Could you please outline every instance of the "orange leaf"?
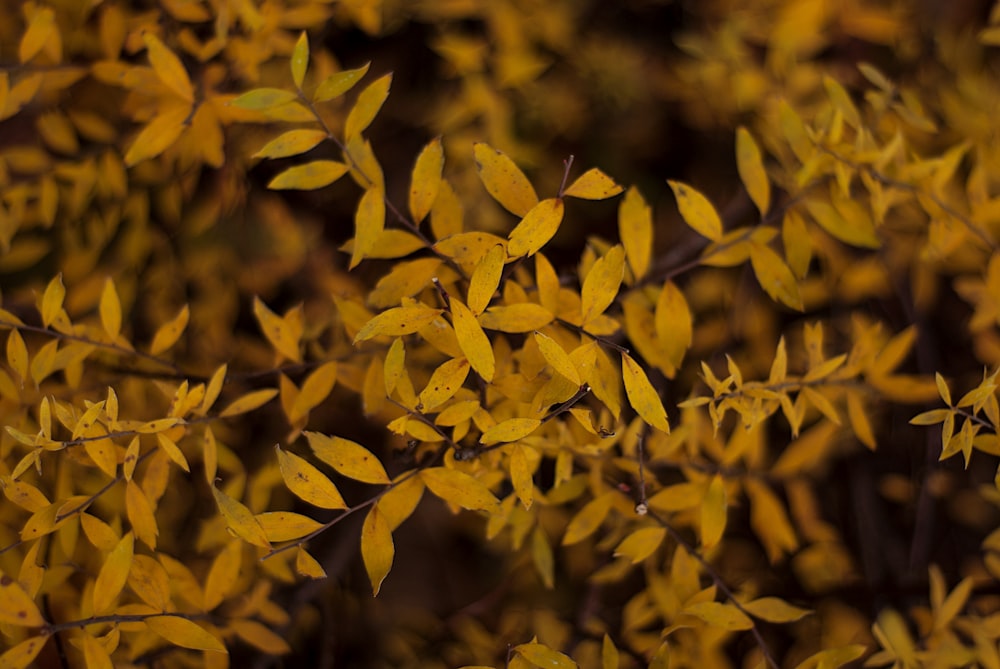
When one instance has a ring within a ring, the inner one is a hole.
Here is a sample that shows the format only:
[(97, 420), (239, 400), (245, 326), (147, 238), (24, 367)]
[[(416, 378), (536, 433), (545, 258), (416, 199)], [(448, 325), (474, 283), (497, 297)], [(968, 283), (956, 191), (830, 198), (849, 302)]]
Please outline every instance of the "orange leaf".
[(192, 84), (184, 67), (177, 55), (160, 41), (153, 32), (146, 32), (143, 36), (143, 40), (146, 46), (149, 59), (155, 73), (165, 85), (187, 102), (194, 102)]
[(480, 178), (490, 195), (506, 209), (517, 216), (524, 217), (538, 202), (538, 198), (529, 180), (508, 156), (485, 143), (476, 143), (473, 148), (475, 161)]
[(509, 243), (506, 251), (510, 257), (530, 256), (538, 252), (556, 233), (562, 221), (564, 210), (563, 200), (556, 198), (550, 198), (540, 202), (529, 210), (518, 225), (509, 234)]
[(374, 597), (378, 594), (382, 583), (391, 568), (394, 556), (394, 547), (390, 525), (376, 503), (365, 518), (361, 533), (361, 550), (363, 561), (371, 583)]
[(271, 109), (293, 102), (296, 98), (295, 93), (281, 89), (273, 88), (257, 88), (246, 92), (231, 100), (228, 104), (242, 109), (258, 111)]
[(545, 645), (538, 643), (529, 643), (516, 646), (512, 650), (537, 667), (543, 667), (546, 669), (577, 669), (578, 664), (564, 654), (554, 650)]

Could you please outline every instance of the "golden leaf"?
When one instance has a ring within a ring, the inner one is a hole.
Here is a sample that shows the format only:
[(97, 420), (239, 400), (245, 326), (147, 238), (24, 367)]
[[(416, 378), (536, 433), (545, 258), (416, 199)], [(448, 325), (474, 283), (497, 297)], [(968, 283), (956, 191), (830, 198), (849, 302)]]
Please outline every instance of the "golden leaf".
[[(277, 175), (268, 183), (267, 188), (274, 190), (315, 190), (334, 183), (350, 170), (348, 166), (342, 162), (330, 160), (317, 160), (288, 168)], [(269, 145), (264, 147), (261, 151), (267, 149)]]
[(433, 372), (424, 389), (419, 396), (420, 407), (421, 412), (430, 412), (451, 398), (464, 383), (469, 371), (469, 361), (464, 358), (453, 358), (444, 362)]
[(774, 623), (782, 623), (793, 622), (809, 615), (810, 611), (789, 604), (783, 600), (776, 597), (763, 597), (743, 604), (744, 609), (752, 616)]
[(477, 316), (485, 310), (497, 289), (502, 275), (506, 253), (502, 245), (496, 245), (488, 251), (476, 267), (470, 279), (467, 297), (469, 309)]
[(556, 372), (568, 380), (575, 386), (579, 387), (581, 383), (580, 375), (576, 366), (564, 349), (553, 339), (539, 332), (535, 332), (534, 337), (540, 352), (546, 363)]
[(625, 190), (607, 175), (597, 168), (592, 168), (579, 177), (563, 192), (563, 196), (592, 200), (600, 200), (610, 198)]
[(359, 68), (341, 71), (328, 76), (317, 88), (314, 94), (313, 98), (315, 102), (324, 102), (344, 94), (350, 90), (367, 72), (370, 66), (370, 62)]
[(532, 185), (525, 175), (508, 156), (485, 143), (474, 143), (474, 157), (480, 178), (490, 195), (507, 210), (520, 217), (526, 216), (529, 211), (538, 204), (538, 198)]
[(635, 186), (629, 188), (619, 206), (618, 213), (619, 236), (623, 244), (628, 262), (636, 279), (642, 278), (646, 273), (648, 269), (653, 248), (653, 230), (651, 209)]
[(190, 107), (173, 105), (167, 108), (154, 117), (139, 133), (135, 138), (125, 154), (124, 163), (126, 167), (131, 167), (139, 163), (159, 156), (177, 140), (185, 129), (190, 112)]
[(384, 194), (379, 186), (373, 186), (367, 189), (359, 202), (355, 216), (355, 235), (349, 269), (356, 267), (363, 258), (370, 256), (378, 243), (385, 226), (385, 209)]
[(761, 152), (753, 137), (745, 127), (741, 126), (737, 129), (736, 142), (736, 152), (737, 168), (740, 178), (762, 217), (768, 212), (770, 205), (770, 183), (764, 168)]
[(153, 69), (159, 79), (171, 90), (184, 100), (190, 103), (194, 100), (192, 85), (185, 68), (176, 54), (160, 41), (158, 37), (151, 32), (146, 32), (143, 36), (143, 40), (147, 48), (147, 53)]
[(617, 295), (624, 275), (625, 259), (625, 251), (623, 245), (615, 245), (603, 256), (594, 263), (583, 282), (581, 293), (582, 324), (585, 326), (603, 313), (614, 300)]
[(285, 452), (276, 443), (275, 448), (277, 453), (280, 471), (283, 479), (289, 490), (302, 500), (321, 508), (330, 509), (346, 509), (347, 506), (333, 482), (314, 466), (302, 458), (294, 454)]
[(126, 482), (126, 514), (136, 536), (151, 549), (155, 549), (158, 532), (158, 528), (152, 505), (144, 491), (134, 481), (130, 480)]
[(359, 330), (353, 340), (355, 344), (382, 335), (393, 336), (397, 337), (414, 333), (430, 323), (440, 314), (441, 310), (431, 308), (421, 304), (415, 304), (414, 306), (398, 307), (384, 311), (371, 319)]
[(322, 524), (306, 516), (297, 513), (284, 511), (263, 512), (255, 516), (269, 541), (274, 542), (288, 541), (301, 538), (321, 528)]
[(481, 326), (486, 329), (512, 333), (521, 333), (532, 332), (552, 322), (554, 315), (547, 309), (537, 304), (524, 302), (505, 306), (497, 306), (491, 307), (478, 316), (478, 320)]
[(526, 213), (521, 221), (511, 232), (508, 237), (507, 253), (511, 257), (531, 256), (538, 252), (556, 233), (562, 221), (564, 210), (563, 200), (556, 198), (551, 198), (539, 202)]
[(326, 578), (327, 574), (319, 562), (300, 545), (296, 551), (296, 572), (304, 576), (315, 579)]
[(723, 233), (722, 222), (713, 205), (703, 194), (684, 183), (671, 180), (667, 180), (676, 198), (681, 216), (690, 227), (703, 236), (713, 241), (720, 241)]
[(623, 364), (622, 375), (626, 393), (630, 404), (644, 421), (665, 433), (669, 433), (669, 425), (663, 404), (644, 371), (628, 354), (623, 352), (622, 356)]
[(290, 68), (294, 84), (297, 89), (301, 90), (305, 75), (307, 70), (309, 59), (309, 47), (308, 38), (306, 32), (302, 31), (291, 54), (290, 63)]
[(472, 367), (486, 382), (492, 381), (495, 371), (495, 359), (491, 343), (481, 327), (472, 311), (457, 298), (453, 297), (449, 300), (455, 334), (459, 345)]
[(231, 594), (238, 580), (242, 560), (243, 546), (242, 542), (231, 540), (216, 556), (212, 563), (205, 581), (203, 596), (204, 597), (203, 610), (207, 612), (213, 610), (223, 602), (227, 595)]
[(701, 532), (702, 544), (705, 549), (709, 549), (715, 546), (722, 537), (726, 525), (727, 505), (725, 483), (720, 475), (715, 475), (709, 485), (701, 506)]
[(151, 354), (156, 355), (171, 348), (178, 340), (183, 333), (189, 321), (189, 307), (185, 305), (174, 318), (158, 328), (154, 335), (150, 350)]
[(685, 608), (682, 612), (701, 619), (712, 627), (730, 631), (750, 630), (754, 626), (750, 618), (731, 603), (722, 603), (711, 601), (703, 601), (691, 605)]
[(381, 585), (391, 568), (394, 556), (394, 547), (390, 525), (376, 503), (366, 516), (361, 533), (361, 551), (364, 564), (370, 580), (374, 596), (378, 595)]
[(408, 202), (409, 210), (413, 219), (413, 223), (418, 224), (430, 213), (439, 192), (444, 162), (444, 154), (440, 136), (427, 144), (418, 156), (412, 171)]
[(562, 540), (564, 546), (575, 544), (589, 536), (600, 527), (610, 510), (613, 500), (613, 493), (607, 492), (589, 501), (569, 522)]
[(180, 617), (180, 614), (171, 615), (155, 616), (146, 618), (144, 622), (154, 632), (176, 646), (192, 649), (227, 653), (225, 646), (219, 639), (193, 621)]
[(98, 615), (110, 610), (117, 600), (119, 595), (126, 584), (133, 556), (134, 544), (134, 537), (132, 533), (127, 533), (107, 556), (95, 581), (93, 592), (93, 612)]
[(502, 421), (485, 430), (480, 439), (480, 443), (488, 445), (496, 443), (517, 441), (529, 435), (541, 425), (541, 420), (532, 418), (511, 418)]
[(254, 545), (269, 549), (272, 548), (262, 528), (257, 520), (247, 507), (220, 491), (213, 484), (211, 488), (217, 504), (229, 528), (237, 536)]
[(332, 361), (323, 364), (311, 373), (305, 380), (298, 394), (293, 403), (291, 411), (288, 416), (290, 422), (294, 423), (308, 415), (310, 411), (324, 401), (331, 393), (337, 380), (338, 364)]
[(419, 475), (426, 486), (433, 494), (450, 503), (466, 509), (485, 511), (489, 513), (496, 513), (499, 509), (499, 501), (482, 482), (466, 473), (443, 467), (433, 467), (421, 471)]
[(387, 98), (393, 75), (389, 73), (379, 78), (363, 90), (359, 95), (346, 120), (344, 133), (346, 141), (359, 135), (370, 125)]

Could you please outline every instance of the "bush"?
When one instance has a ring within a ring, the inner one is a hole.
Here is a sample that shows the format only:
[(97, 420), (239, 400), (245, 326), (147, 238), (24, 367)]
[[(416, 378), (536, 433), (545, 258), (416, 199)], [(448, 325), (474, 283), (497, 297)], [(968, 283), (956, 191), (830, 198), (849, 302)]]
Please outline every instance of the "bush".
[(1000, 153), (995, 121), (1000, 8), (980, 22), (973, 2), (933, 11), (904, 2), (832, 4), (799, 0), (769, 3), (552, 2), (163, 0), (159, 3), (34, 3), (0, 6), (0, 326), (7, 340), (0, 368), (0, 666), (320, 666), (689, 667), (1000, 666), (997, 365), (1000, 361)]

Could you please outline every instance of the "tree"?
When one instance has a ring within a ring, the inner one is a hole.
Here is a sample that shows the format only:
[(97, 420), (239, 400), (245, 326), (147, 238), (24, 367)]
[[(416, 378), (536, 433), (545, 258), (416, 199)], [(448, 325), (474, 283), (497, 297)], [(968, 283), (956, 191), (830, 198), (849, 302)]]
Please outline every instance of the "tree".
[[(452, 2), (168, 0), (143, 6), (54, 2), (0, 7), (0, 263), (5, 351), (0, 367), (0, 666), (214, 666), (348, 660), (355, 666), (653, 667), (676, 666), (999, 666), (997, 512), (998, 240), (994, 59), (1000, 8), (986, 21), (922, 14), (907, 3), (700, 3), (697, 8), (656, 3)], [(676, 50), (657, 49), (668, 17)]]

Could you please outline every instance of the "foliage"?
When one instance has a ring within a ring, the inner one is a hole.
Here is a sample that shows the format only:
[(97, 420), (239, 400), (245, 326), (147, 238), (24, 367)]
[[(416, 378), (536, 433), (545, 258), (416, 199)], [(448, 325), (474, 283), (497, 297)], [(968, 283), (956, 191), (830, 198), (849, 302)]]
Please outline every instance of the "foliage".
[[(1000, 5), (983, 26), (927, 17), (903, 2), (646, 3), (624, 2), (615, 21), (599, 3), (561, 1), (167, 0), (143, 5), (55, 1), (0, 5), (0, 326), (6, 338), (0, 370), (0, 666), (204, 666), (349, 661), (355, 666), (668, 667), (1000, 666), (997, 366), (1000, 362), (1000, 163), (994, 122)], [(704, 143), (704, 153), (660, 163), (671, 124)], [(639, 26), (663, 15), (678, 19), (671, 51)], [(404, 64), (416, 34), (426, 74)], [(354, 40), (376, 50), (370, 63), (344, 45)]]

